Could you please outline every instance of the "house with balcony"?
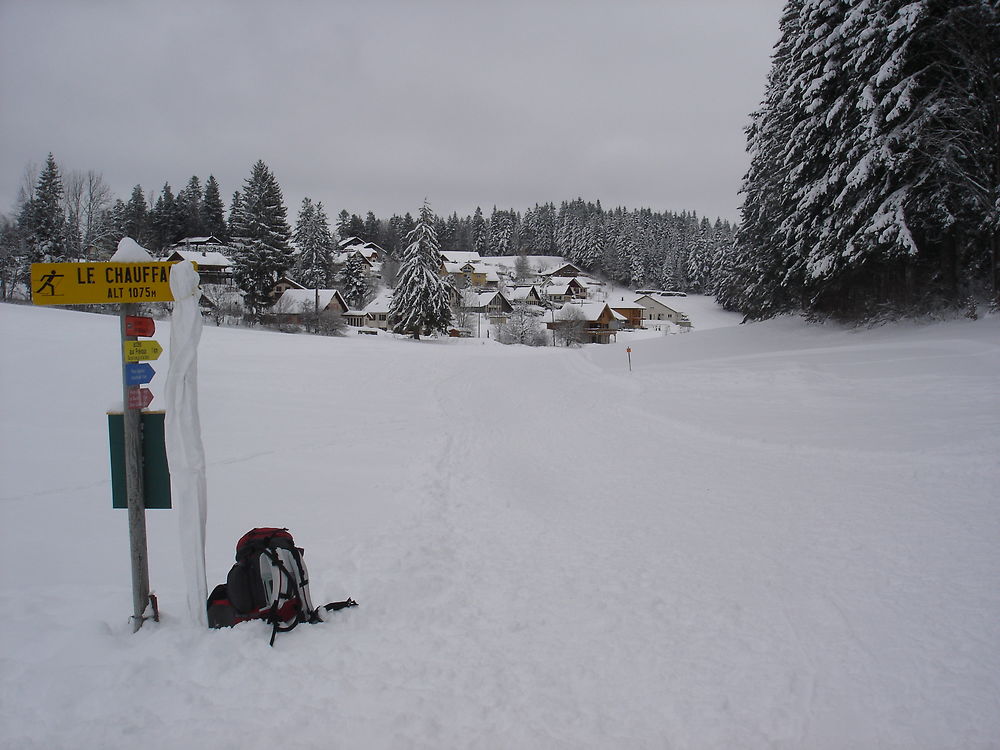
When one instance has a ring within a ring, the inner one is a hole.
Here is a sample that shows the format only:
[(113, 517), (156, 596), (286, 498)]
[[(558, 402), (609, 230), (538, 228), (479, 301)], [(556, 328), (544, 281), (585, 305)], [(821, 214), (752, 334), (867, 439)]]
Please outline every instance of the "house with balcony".
[(226, 245), (213, 236), (186, 238), (170, 247), (164, 259), (167, 262), (191, 261), (196, 264), (201, 284), (219, 284), (228, 286), (233, 284), (231, 255), (235, 249)]
[(388, 330), (388, 318), (392, 295), (391, 291), (385, 290), (363, 308), (347, 310), (344, 314), (345, 321), (351, 326), (360, 328), (364, 327)]
[(545, 307), (545, 302), (535, 285), (530, 285), (526, 286), (516, 286), (508, 288), (505, 293), (512, 304), (523, 304), (541, 307)]
[(635, 329), (642, 328), (646, 308), (637, 302), (627, 302), (624, 297), (617, 301), (612, 301), (608, 302), (609, 306), (613, 311), (618, 313), (625, 317), (624, 328)]
[(566, 333), (568, 337), (576, 337), (580, 343), (595, 343), (606, 344), (615, 340), (617, 333), (627, 321), (626, 317), (612, 310), (606, 302), (586, 302), (582, 303), (568, 303), (554, 313), (554, 319), (546, 324), (547, 328), (554, 331)]
[(486, 314), (492, 324), (500, 323), (508, 317), (513, 310), (513, 306), (508, 298), (501, 292), (494, 290), (466, 293), (461, 299), (461, 306), (464, 312)]
[(561, 304), (573, 300), (579, 300), (587, 298), (587, 287), (574, 277), (549, 277), (543, 281), (541, 289), (542, 293), (549, 302)]

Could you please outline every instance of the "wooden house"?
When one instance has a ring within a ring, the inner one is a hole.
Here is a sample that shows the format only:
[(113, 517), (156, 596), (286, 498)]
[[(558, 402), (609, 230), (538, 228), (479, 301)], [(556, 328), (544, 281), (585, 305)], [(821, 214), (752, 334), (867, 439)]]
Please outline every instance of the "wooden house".
[(635, 329), (642, 328), (646, 308), (637, 302), (626, 302), (623, 296), (619, 302), (608, 302), (611, 309), (625, 317), (624, 328)]
[(585, 299), (587, 295), (587, 288), (574, 277), (550, 277), (543, 282), (542, 292), (550, 302), (562, 303), (577, 299)]
[(544, 307), (545, 303), (537, 289), (533, 284), (528, 286), (516, 286), (508, 289), (505, 293), (512, 304), (521, 304), (534, 305), (540, 307)]
[(566, 263), (566, 264), (542, 273), (542, 277), (569, 277), (586, 276), (586, 273), (576, 265), (572, 263)]
[(293, 289), (301, 290), (306, 288), (287, 275), (282, 275), (273, 283), (269, 296), (275, 304), (286, 290)]
[(617, 331), (621, 329), (626, 320), (625, 316), (613, 311), (606, 302), (589, 302), (580, 304), (574, 303), (567, 304), (553, 314), (554, 320), (546, 324), (550, 330), (577, 328), (582, 343), (609, 343), (615, 339)]
[(456, 263), (443, 260), (438, 272), (443, 276), (449, 277), (456, 288), (491, 289), (499, 289), (499, 277), (496, 270), (484, 264), (468, 261), (464, 263)]
[(342, 315), (348, 311), (349, 307), (346, 301), (340, 292), (334, 289), (300, 289), (286, 289), (275, 303), (267, 317), (272, 318), (277, 323), (300, 324), (306, 322), (317, 313), (333, 313)]
[(490, 290), (492, 291), (474, 292), (466, 294), (463, 299), (462, 309), (468, 312), (486, 314), (492, 322), (502, 322), (513, 310), (513, 306), (507, 297), (502, 292)]
[(343, 314), (348, 325), (359, 327), (368, 327), (388, 330), (388, 317), (391, 300), (391, 292), (385, 291), (360, 310), (356, 309), (348, 310)]
[(167, 262), (191, 261), (196, 264), (201, 284), (215, 284), (232, 285), (232, 262), (229, 257), (233, 249), (225, 245), (213, 236), (188, 238), (172, 246), (164, 259)]

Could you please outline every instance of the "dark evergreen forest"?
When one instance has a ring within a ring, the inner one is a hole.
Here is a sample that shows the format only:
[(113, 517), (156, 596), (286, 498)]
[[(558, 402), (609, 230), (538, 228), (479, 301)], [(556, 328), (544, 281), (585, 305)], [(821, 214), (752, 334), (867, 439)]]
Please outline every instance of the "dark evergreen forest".
[(790, 0), (785, 7), (764, 101), (747, 128), (751, 164), (742, 186), (745, 200), (736, 244), (716, 287), (718, 301), (755, 319), (796, 310), (855, 319), (959, 305), (974, 306), (976, 298), (998, 300), (998, 236), (1000, 232), (1000, 12), (997, 0)]

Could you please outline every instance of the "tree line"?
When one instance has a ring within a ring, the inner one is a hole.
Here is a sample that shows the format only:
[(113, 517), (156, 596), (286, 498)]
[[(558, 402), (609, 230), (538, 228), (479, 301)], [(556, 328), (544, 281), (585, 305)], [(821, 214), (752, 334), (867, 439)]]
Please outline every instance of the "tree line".
[[(417, 222), (410, 213), (380, 219), (370, 210), (364, 218), (342, 209), (332, 227), (323, 204), (304, 197), (294, 228), (290, 225), (279, 182), (264, 162), (259, 160), (231, 199), (227, 216), (217, 180), (211, 175), (203, 182), (194, 175), (176, 195), (168, 182), (154, 195), (136, 184), (127, 201), (114, 198), (98, 172), (64, 174), (50, 153), (41, 172), (26, 169), (14, 218), (4, 217), (0, 226), (0, 280), (4, 299), (26, 280), (30, 264), (44, 260), (107, 259), (123, 236), (132, 237), (156, 256), (185, 237), (213, 236), (232, 247), (235, 279), (252, 314), (268, 306), (270, 285), (285, 272), (307, 287), (340, 285), (351, 304), (360, 303), (371, 294), (370, 281), (359, 264), (348, 265), (335, 274), (334, 262), (338, 240), (353, 238), (378, 244), (385, 252), (387, 279), (391, 284)], [(732, 246), (734, 228), (727, 222), (698, 217), (694, 212), (655, 212), (650, 209), (604, 211), (601, 204), (578, 199), (537, 205), (523, 212), (493, 208), (488, 217), (478, 207), (472, 216), (423, 216), (441, 250), (477, 251), (482, 255), (554, 255), (568, 257), (585, 269), (623, 284), (713, 293), (727, 252)]]

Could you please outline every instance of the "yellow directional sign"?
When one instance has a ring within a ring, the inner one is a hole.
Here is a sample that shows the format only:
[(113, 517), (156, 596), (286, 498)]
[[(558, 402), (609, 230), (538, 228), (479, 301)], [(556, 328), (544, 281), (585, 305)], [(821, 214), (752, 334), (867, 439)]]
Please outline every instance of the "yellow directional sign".
[(36, 263), (31, 265), (31, 286), (33, 303), (39, 305), (61, 305), (160, 302), (173, 300), (169, 285), (169, 269), (174, 264), (166, 262), (130, 263), (96, 262), (72, 263)]
[(123, 343), (124, 351), (124, 358), (126, 362), (152, 361), (158, 359), (163, 350), (160, 344), (153, 340), (144, 340), (142, 341), (127, 341)]

